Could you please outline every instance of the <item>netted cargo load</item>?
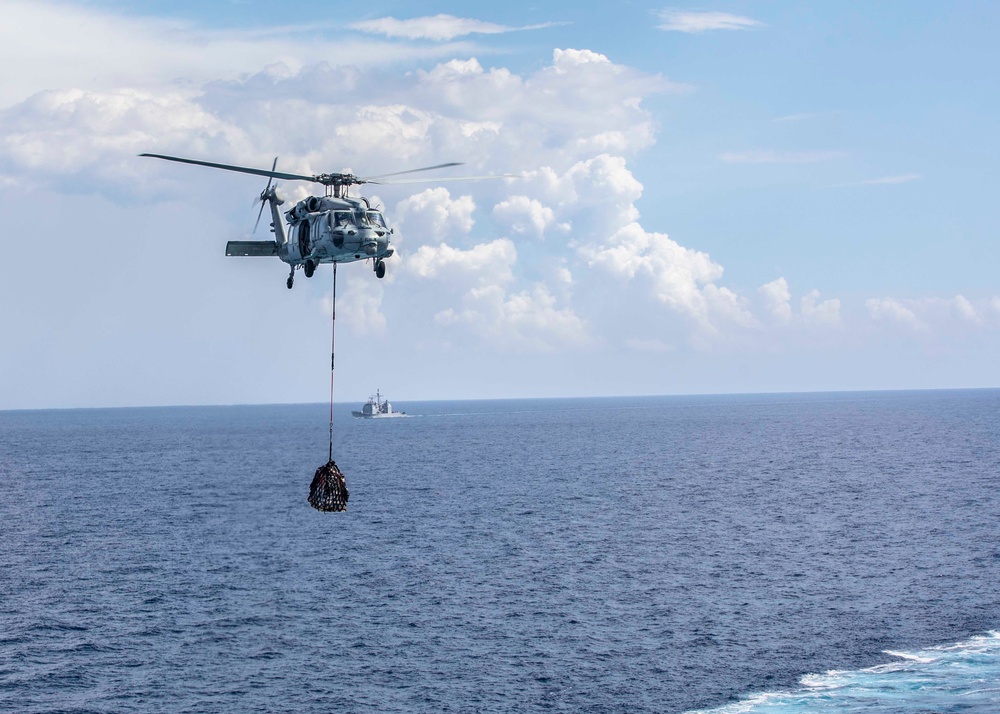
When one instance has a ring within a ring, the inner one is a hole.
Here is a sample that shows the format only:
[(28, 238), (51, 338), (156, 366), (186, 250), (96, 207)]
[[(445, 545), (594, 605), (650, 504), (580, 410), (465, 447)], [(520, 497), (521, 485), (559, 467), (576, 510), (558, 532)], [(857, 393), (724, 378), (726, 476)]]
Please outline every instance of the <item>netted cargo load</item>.
[(316, 510), (325, 511), (341, 512), (346, 511), (349, 494), (344, 476), (332, 458), (328, 463), (318, 468), (312, 481), (308, 501)]

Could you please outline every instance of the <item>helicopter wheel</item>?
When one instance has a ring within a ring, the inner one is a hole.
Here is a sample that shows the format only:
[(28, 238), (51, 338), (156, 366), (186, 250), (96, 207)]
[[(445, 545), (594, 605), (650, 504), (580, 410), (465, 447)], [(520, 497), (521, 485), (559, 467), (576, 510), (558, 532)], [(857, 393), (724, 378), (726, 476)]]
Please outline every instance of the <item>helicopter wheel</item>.
[(306, 260), (304, 266), (304, 271), (307, 278), (311, 278), (313, 276), (315, 269), (315, 263), (311, 260)]
[(294, 281), (293, 277), (289, 276), (286, 281), (286, 285), (288, 289), (292, 289)]
[(381, 279), (385, 276), (386, 268), (385, 264), (383, 260), (379, 259), (376, 263), (374, 268), (377, 278)]

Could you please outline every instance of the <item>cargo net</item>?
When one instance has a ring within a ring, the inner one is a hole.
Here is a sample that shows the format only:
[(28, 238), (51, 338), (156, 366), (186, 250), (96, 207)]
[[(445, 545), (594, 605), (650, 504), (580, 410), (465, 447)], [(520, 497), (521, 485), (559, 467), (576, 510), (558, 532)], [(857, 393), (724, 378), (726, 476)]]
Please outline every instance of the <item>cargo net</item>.
[(344, 476), (334, 461), (330, 459), (328, 463), (318, 468), (312, 481), (308, 498), (309, 503), (316, 509), (322, 511), (342, 512), (347, 510), (347, 505), (349, 494)]

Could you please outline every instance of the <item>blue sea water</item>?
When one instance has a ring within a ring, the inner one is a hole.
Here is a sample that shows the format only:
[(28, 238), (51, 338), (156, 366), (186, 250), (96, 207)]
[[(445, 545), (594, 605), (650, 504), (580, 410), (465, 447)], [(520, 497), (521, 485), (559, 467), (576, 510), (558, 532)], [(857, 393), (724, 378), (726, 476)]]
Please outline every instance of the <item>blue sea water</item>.
[(351, 420), (350, 405), (337, 405), (334, 455), (352, 490), (348, 513), (317, 513), (305, 501), (313, 471), (327, 459), (327, 406), (313, 405), (0, 412), (0, 712), (532, 712), (1000, 712), (1000, 490), (1000, 390), (966, 391), (399, 403), (413, 418), (373, 421)]

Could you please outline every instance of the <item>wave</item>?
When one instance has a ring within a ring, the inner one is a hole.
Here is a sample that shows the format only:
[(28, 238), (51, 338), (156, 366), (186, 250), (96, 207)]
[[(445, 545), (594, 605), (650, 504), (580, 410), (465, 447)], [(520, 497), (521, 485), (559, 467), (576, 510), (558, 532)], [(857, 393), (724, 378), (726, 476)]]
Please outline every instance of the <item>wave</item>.
[(793, 714), (800, 712), (821, 713), (902, 712), (1000, 712), (1000, 632), (991, 631), (957, 643), (912, 651), (885, 650), (896, 660), (864, 669), (831, 671), (821, 674), (807, 674), (800, 679), (798, 687), (790, 691), (757, 693), (736, 702), (717, 708), (693, 711), (687, 714)]

